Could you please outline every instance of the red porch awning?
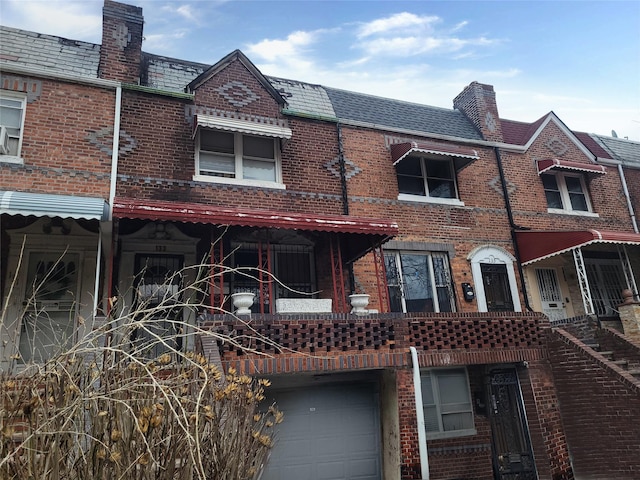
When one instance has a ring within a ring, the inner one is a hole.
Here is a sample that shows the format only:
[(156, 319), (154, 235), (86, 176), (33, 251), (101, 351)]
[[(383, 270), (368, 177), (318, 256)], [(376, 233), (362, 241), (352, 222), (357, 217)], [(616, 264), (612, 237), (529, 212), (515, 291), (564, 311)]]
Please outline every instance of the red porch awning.
[(575, 248), (598, 243), (625, 244), (640, 245), (640, 234), (597, 230), (585, 230), (583, 231), (524, 231), (516, 232), (516, 239), (522, 264), (527, 264), (567, 252)]
[[(393, 162), (393, 166), (397, 164), (405, 158), (415, 153), (439, 155), (450, 157), (454, 157), (467, 160), (464, 164), (465, 165), (471, 161), (479, 158), (477, 151), (472, 148), (435, 142), (427, 141), (425, 142), (408, 142), (396, 144), (392, 144), (390, 148)], [(463, 164), (461, 163), (458, 167), (462, 166)]]
[(579, 171), (587, 173), (604, 174), (606, 173), (606, 167), (602, 165), (590, 164), (561, 160), (554, 158), (550, 159), (537, 160), (537, 167), (539, 175), (555, 169), (560, 170), (568, 170)]
[(350, 234), (345, 246), (348, 261), (353, 260), (399, 233), (398, 223), (390, 220), (336, 215), (325, 215), (238, 208), (226, 208), (218, 206), (193, 203), (186, 203), (116, 197), (113, 206), (113, 218), (141, 219), (156, 221), (168, 221), (229, 226), (240, 226), (262, 228), (272, 228), (293, 230), (329, 232)]
[(126, 218), (211, 224), (277, 228), (297, 230), (372, 234), (388, 236), (395, 236), (398, 232), (398, 226), (396, 222), (388, 220), (348, 216), (308, 214), (253, 209), (231, 208), (224, 208), (219, 206), (194, 203), (185, 203), (154, 200), (141, 200), (129, 198), (116, 197), (113, 206), (113, 216), (117, 218)]

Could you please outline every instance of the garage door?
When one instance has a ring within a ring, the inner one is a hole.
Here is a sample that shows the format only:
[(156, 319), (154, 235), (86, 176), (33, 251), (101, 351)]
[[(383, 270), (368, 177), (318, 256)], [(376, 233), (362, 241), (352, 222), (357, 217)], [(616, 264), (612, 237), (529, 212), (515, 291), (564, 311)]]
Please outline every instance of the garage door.
[(272, 451), (270, 459), (262, 480), (377, 480), (381, 479), (380, 450), (380, 435), (378, 399), (374, 384), (363, 383), (312, 387), (272, 392), (279, 408), (285, 415), (276, 438), (276, 445)]

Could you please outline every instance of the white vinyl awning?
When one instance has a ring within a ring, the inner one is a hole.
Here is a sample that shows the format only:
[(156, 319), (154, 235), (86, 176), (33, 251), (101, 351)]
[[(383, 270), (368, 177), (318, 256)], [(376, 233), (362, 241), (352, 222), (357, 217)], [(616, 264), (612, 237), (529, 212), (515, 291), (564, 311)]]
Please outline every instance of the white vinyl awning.
[(265, 117), (258, 117), (247, 119), (234, 118), (230, 116), (218, 115), (210, 115), (198, 114), (196, 117), (196, 127), (203, 128), (208, 128), (253, 135), (287, 139), (291, 139), (292, 133), (285, 120)]
[(46, 217), (56, 217), (107, 221), (109, 217), (109, 210), (107, 202), (103, 198), (50, 194), (31, 193), (14, 191), (0, 191), (0, 214)]

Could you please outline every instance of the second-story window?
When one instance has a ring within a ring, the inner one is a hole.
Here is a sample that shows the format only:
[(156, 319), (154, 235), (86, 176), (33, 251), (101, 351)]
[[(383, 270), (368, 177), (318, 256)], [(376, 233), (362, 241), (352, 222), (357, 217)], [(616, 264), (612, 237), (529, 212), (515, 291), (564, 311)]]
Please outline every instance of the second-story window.
[(215, 130), (201, 129), (198, 135), (198, 143), (196, 169), (198, 176), (222, 179), (231, 179), (252, 182), (266, 182), (275, 183), (279, 182), (279, 154), (278, 143), (274, 138), (248, 135)]
[(12, 92), (0, 91), (0, 162), (3, 156), (12, 157), (19, 157), (21, 148), (25, 106), (26, 102), (26, 96)]
[(433, 198), (436, 199), (457, 199), (458, 197), (455, 172), (453, 163), (451, 159), (433, 159), (426, 157), (416, 157), (408, 157), (396, 165), (398, 184), (400, 194)]
[(583, 175), (574, 175), (561, 173), (555, 174), (545, 174), (541, 175), (548, 207), (549, 211), (568, 212), (590, 212), (591, 208)]

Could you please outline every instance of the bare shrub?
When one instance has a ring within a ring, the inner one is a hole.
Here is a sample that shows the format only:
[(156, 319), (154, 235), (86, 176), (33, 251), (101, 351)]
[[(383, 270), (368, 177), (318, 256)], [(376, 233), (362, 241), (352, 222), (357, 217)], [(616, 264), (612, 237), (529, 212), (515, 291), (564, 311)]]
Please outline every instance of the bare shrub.
[[(218, 366), (186, 346), (185, 339), (199, 329), (197, 325), (171, 313), (185, 308), (194, 312), (204, 307), (196, 301), (208, 283), (207, 275), (200, 275), (195, 282), (179, 290), (189, 296), (179, 297), (170, 287), (154, 302), (138, 302), (132, 310), (115, 301), (111, 317), (98, 330), (91, 330), (71, 347), (40, 364), (28, 363), (18, 372), (0, 372), (0, 479), (94, 480), (137, 479), (141, 480), (184, 479), (256, 479), (263, 469), (274, 442), (274, 427), (284, 418), (274, 405), (264, 407), (264, 389), (270, 382), (238, 374), (232, 370), (224, 374)], [(159, 319), (171, 325), (171, 331), (157, 329)], [(197, 272), (209, 272), (208, 266), (197, 266)], [(168, 278), (165, 285), (176, 285), (175, 279)], [(175, 298), (191, 298), (187, 303), (177, 302)], [(233, 341), (232, 337), (217, 337), (221, 341)], [(135, 332), (145, 334), (132, 341)], [(207, 331), (199, 331), (204, 335), (215, 335)]]

